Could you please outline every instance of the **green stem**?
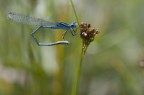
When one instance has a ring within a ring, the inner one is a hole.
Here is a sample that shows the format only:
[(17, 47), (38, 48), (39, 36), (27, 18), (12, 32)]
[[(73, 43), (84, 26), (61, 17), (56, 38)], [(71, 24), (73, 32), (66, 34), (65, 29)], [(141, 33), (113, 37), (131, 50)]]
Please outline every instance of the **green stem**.
[(84, 56), (88, 46), (86, 45), (84, 48), (84, 42), (83, 45), (82, 49), (80, 62), (77, 66), (76, 72), (75, 76), (76, 75), (74, 82), (73, 91), (72, 90), (72, 95), (78, 95), (79, 87), (80, 77), (81, 73), (82, 63)]
[(76, 72), (75, 76), (76, 74), (75, 78), (74, 83), (72, 94), (73, 95), (78, 95), (79, 85), (80, 80), (81, 68), (83, 57), (83, 52), (84, 54), (83, 50), (81, 54), (81, 59), (79, 64), (77, 64)]
[[(81, 70), (83, 58), (85, 54), (85, 50), (86, 52), (85, 48), (82, 48), (81, 57), (79, 65), (78, 63), (77, 66), (75, 74), (76, 76), (75, 77), (73, 86), (71, 95), (78, 95), (79, 86), (80, 78)], [(72, 0), (70, 0), (72, 7), (73, 10), (78, 24), (80, 30), (80, 25), (78, 17), (76, 12), (75, 7)], [(83, 44), (84, 46), (84, 43)]]
[(80, 25), (78, 17), (76, 12), (75, 7), (72, 0), (70, 0), (72, 7), (73, 10), (77, 21), (78, 25)]

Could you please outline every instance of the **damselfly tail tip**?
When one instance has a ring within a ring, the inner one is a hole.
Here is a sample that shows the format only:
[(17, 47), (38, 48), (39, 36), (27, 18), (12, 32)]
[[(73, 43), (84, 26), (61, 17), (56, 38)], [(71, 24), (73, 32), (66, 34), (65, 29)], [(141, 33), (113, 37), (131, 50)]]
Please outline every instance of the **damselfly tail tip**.
[(59, 41), (56, 43), (61, 44), (67, 44), (68, 46), (69, 42), (67, 41)]

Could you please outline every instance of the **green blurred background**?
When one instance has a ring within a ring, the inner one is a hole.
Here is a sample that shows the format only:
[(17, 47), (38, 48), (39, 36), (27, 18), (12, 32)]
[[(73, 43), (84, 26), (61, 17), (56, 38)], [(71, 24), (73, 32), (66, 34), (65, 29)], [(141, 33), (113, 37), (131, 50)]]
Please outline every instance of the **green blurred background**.
[[(13, 22), (7, 19), (7, 14), (10, 12), (14, 12), (35, 17), (57, 21), (63, 21), (69, 23), (76, 20), (76, 19), (69, 0), (0, 0), (0, 95), (70, 95), (72, 90), (75, 72), (75, 68), (80, 61), (80, 56), (82, 45), (82, 41), (79, 35), (73, 37), (69, 32), (66, 36), (66, 40), (70, 41), (70, 45), (61, 45), (49, 47), (39, 47), (34, 41), (31, 37), (31, 32), (35, 30), (36, 26), (23, 25), (18, 23)], [(79, 89), (79, 95), (144, 95), (144, 41), (144, 0), (73, 0), (80, 22), (87, 22), (91, 24), (93, 28), (99, 29), (100, 33), (90, 45), (83, 60), (80, 84)], [(57, 41), (62, 39), (61, 36), (63, 31), (59, 30), (50, 33), (51, 30), (41, 29), (38, 35), (40, 40), (46, 42)]]

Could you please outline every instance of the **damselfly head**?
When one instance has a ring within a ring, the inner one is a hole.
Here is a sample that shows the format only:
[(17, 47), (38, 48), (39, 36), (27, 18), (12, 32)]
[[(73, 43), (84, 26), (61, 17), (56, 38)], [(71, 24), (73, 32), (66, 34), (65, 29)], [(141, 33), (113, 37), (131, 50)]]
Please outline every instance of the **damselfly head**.
[(72, 22), (71, 26), (72, 28), (76, 28), (77, 27), (77, 23), (76, 22)]

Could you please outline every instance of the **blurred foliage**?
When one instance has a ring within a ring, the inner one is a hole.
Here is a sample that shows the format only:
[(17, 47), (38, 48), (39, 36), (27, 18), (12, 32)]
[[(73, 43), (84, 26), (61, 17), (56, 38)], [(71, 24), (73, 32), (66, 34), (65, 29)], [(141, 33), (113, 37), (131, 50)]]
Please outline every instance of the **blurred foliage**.
[[(82, 46), (82, 42), (79, 35), (73, 37), (69, 32), (66, 36), (66, 40), (70, 41), (70, 45), (63, 46), (63, 45), (48, 47), (40, 47), (35, 43), (31, 37), (31, 32), (37, 27), (35, 26), (24, 25), (10, 21), (6, 18), (7, 14), (12, 11), (25, 15), (58, 21), (62, 21), (70, 23), (77, 20), (76, 19), (69, 0), (4, 0), (0, 0), (0, 67), (0, 95), (70, 95), (74, 78), (74, 74), (76, 65), (80, 62), (80, 53)], [(83, 61), (82, 71), (80, 83), (80, 88), (79, 95), (143, 95), (144, 84), (143, 80), (144, 76), (143, 63), (144, 65), (144, 45), (143, 41), (144, 29), (144, 5), (143, 7), (144, 1), (142, 0), (73, 0), (79, 17), (81, 21), (91, 23), (92, 27), (96, 28), (101, 32), (99, 36), (96, 37), (95, 41), (91, 43), (89, 47), (85, 57)], [(50, 40), (49, 38), (53, 38), (52, 41), (61, 40), (61, 36), (63, 31), (60, 30), (56, 31), (50, 35), (45, 35), (47, 31), (46, 29), (44, 33), (42, 29), (40, 34), (40, 39), (45, 41)]]

